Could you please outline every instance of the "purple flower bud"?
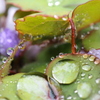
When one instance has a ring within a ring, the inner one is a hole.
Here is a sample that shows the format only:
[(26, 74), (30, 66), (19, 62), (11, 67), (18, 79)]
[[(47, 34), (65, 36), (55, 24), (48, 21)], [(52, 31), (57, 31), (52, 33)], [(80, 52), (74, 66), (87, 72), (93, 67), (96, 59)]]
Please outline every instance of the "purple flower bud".
[(7, 56), (7, 49), (11, 47), (14, 48), (19, 42), (19, 40), (17, 32), (15, 30), (11, 30), (6, 28), (0, 31), (0, 54), (5, 55), (3, 56)]

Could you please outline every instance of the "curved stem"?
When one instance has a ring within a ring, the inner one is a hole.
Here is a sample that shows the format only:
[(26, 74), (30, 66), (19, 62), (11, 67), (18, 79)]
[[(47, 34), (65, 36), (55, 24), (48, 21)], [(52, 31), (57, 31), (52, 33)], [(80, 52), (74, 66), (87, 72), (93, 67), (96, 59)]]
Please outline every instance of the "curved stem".
[(76, 53), (76, 49), (75, 36), (75, 26), (73, 20), (69, 18), (69, 20), (71, 27), (71, 36), (72, 48), (72, 54), (75, 54)]

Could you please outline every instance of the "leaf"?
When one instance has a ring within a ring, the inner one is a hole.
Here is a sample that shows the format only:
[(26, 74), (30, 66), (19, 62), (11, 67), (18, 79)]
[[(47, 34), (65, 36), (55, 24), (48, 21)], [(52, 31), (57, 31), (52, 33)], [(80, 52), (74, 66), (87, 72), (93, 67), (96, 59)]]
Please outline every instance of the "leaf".
[(0, 83), (0, 96), (1, 94), (0, 98), (1, 97), (7, 98), (7, 100), (20, 100), (16, 93), (16, 86), (19, 79), (23, 74), (24, 73), (18, 73), (20, 74), (10, 75), (12, 76), (7, 76), (2, 79), (2, 83)]
[(20, 0), (22, 1), (18, 0), (6, 0), (6, 2), (14, 5), (20, 8), (22, 9), (20, 10), (27, 11), (32, 11), (43, 12), (44, 14), (51, 15), (61, 15), (59, 16), (67, 15), (72, 9), (73, 11), (73, 7), (74, 8), (79, 4), (83, 3), (87, 1), (88, 1), (90, 0), (86, 0), (82, 1), (84, 0), (77, 1), (79, 0), (74, 0), (74, 2), (70, 0), (41, 0), (43, 1), (39, 0), (38, 1), (36, 0)]
[(92, 32), (88, 35), (82, 40), (83, 45), (86, 50), (97, 49), (99, 49), (100, 47), (100, 30), (96, 30), (98, 31), (94, 31)]
[(96, 23), (100, 21), (100, 10), (99, 12), (100, 6), (100, 0), (92, 0), (84, 4), (80, 5), (77, 7), (76, 8), (73, 12), (72, 15), (72, 17), (76, 26), (77, 30), (79, 31), (84, 28), (91, 25), (91, 24)]
[(47, 65), (45, 64), (47, 63), (34, 62), (35, 63), (31, 63), (24, 66), (20, 71), (23, 72), (27, 72), (25, 73), (30, 72), (40, 72), (44, 73), (44, 69), (45, 70)]
[[(68, 67), (67, 65), (65, 69), (65, 70), (62, 70), (60, 69), (65, 65), (61, 63), (68, 63), (72, 62), (77, 65), (78, 68), (79, 66), (79, 72), (76, 72), (77, 75), (75, 80), (71, 81), (71, 83), (67, 84), (61, 84), (61, 87), (63, 91), (65, 100), (68, 100), (70, 98), (73, 100), (73, 98), (76, 98), (76, 100), (82, 100), (80, 99), (88, 100), (92, 100), (94, 97), (94, 100), (96, 100), (95, 97), (96, 95), (100, 97), (100, 95), (98, 95), (98, 91), (100, 90), (100, 61), (99, 59), (92, 55), (84, 54), (65, 54), (67, 55), (62, 55), (54, 59), (48, 66), (46, 70), (46, 74), (51, 77), (55, 78), (53, 74), (53, 69), (57, 63), (58, 65), (59, 63), (58, 68), (56, 68), (57, 72), (55, 73), (57, 74), (58, 71), (59, 77), (63, 76), (65, 76), (60, 79), (61, 80), (63, 81), (66, 80), (68, 81), (70, 77), (72, 79), (74, 76), (73, 77), (66, 75), (69, 74), (70, 76), (70, 71), (72, 70), (72, 74), (74, 75), (76, 73), (73, 74), (74, 68), (72, 69), (70, 70), (71, 66), (72, 67), (71, 65), (69, 69), (68, 70), (67, 67)], [(65, 73), (64, 72), (66, 69), (68, 73)], [(59, 62), (60, 63), (62, 64), (60, 66)], [(63, 71), (63, 73), (62, 73), (61, 71)], [(84, 88), (85, 87), (87, 88)]]
[(18, 81), (17, 86), (17, 93), (20, 98), (20, 99), (25, 100), (29, 100), (27, 99), (32, 100), (55, 100), (53, 99), (58, 100), (60, 97), (60, 91), (56, 91), (59, 90), (58, 87), (59, 85), (56, 83), (50, 78), (44, 74), (40, 73), (32, 73), (34, 74), (30, 73), (32, 74), (27, 74), (22, 76)]
[[(48, 39), (46, 38), (51, 38), (55, 36), (63, 35), (65, 34), (65, 30), (69, 25), (67, 18), (64, 19), (64, 20), (61, 18), (59, 18), (56, 16), (52, 17), (40, 14), (32, 14), (32, 15), (25, 17), (21, 19), (19, 19), (15, 21), (16, 25), (16, 30), (23, 35), (27, 34), (33, 36), (33, 41), (44, 38)], [(56, 17), (58, 18), (54, 18), (55, 17)]]

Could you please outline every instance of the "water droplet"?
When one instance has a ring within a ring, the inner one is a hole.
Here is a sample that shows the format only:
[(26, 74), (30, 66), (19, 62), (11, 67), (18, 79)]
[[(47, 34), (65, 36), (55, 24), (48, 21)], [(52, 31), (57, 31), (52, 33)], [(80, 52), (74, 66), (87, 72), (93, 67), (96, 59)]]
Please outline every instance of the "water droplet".
[(91, 93), (92, 89), (90, 84), (85, 82), (83, 83), (79, 83), (77, 87), (78, 94), (80, 98), (85, 98), (89, 97), (89, 96)]
[(86, 54), (85, 54), (84, 53), (83, 58), (86, 58), (90, 55)]
[(57, 19), (59, 18), (58, 15), (54, 15), (54, 18)]
[(90, 71), (91, 67), (90, 65), (84, 65), (83, 64), (82, 69), (86, 71)]
[(74, 93), (78, 93), (77, 89), (76, 91), (75, 89)]
[(63, 0), (47, 0), (48, 4), (48, 6), (52, 7), (50, 6), (56, 6), (60, 5)]
[(63, 58), (63, 53), (59, 53), (59, 58)]
[(30, 34), (25, 34), (23, 37), (23, 39), (28, 40), (32, 40), (33, 36)]
[(60, 98), (60, 100), (64, 100), (64, 95), (61, 95)]
[(51, 60), (55, 59), (53, 58), (55, 57), (51, 57)]
[(90, 61), (94, 61), (95, 57), (96, 56), (92, 56), (89, 58)]
[(90, 79), (93, 77), (92, 74), (87, 77)]
[(3, 63), (6, 63), (7, 62), (7, 58), (5, 56), (2, 60)]
[(81, 76), (84, 77), (85, 75), (85, 73), (81, 73)]
[(98, 60), (97, 58), (94, 62), (94, 64), (99, 64), (100, 62), (99, 58)]
[(67, 100), (71, 100), (72, 98), (72, 96), (68, 96), (67, 99)]
[(13, 53), (14, 49), (15, 48), (8, 48), (7, 51), (7, 53), (9, 56)]
[(65, 61), (63, 62), (59, 62), (54, 65), (52, 72), (53, 77), (60, 83), (67, 84), (69, 84), (73, 82), (74, 80), (75, 82), (75, 78), (76, 79), (79, 72), (79, 66), (73, 61), (68, 61), (70, 62)]
[(68, 19), (64, 17), (61, 19), (65, 21)]
[(100, 84), (100, 78), (97, 78), (96, 81), (97, 84)]
[(100, 94), (100, 90), (99, 89), (98, 94)]
[(25, 45), (23, 42), (22, 44), (18, 45), (18, 47), (20, 50), (24, 50), (26, 46)]

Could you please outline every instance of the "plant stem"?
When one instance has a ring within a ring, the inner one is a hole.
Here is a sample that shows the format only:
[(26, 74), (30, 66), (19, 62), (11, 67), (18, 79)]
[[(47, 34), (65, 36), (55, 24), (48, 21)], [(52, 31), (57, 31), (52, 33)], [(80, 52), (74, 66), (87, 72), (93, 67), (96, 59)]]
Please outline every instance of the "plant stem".
[(76, 49), (75, 36), (75, 26), (73, 20), (69, 18), (69, 20), (71, 27), (71, 36), (72, 48), (71, 47), (72, 51), (72, 54), (75, 54), (76, 53)]

